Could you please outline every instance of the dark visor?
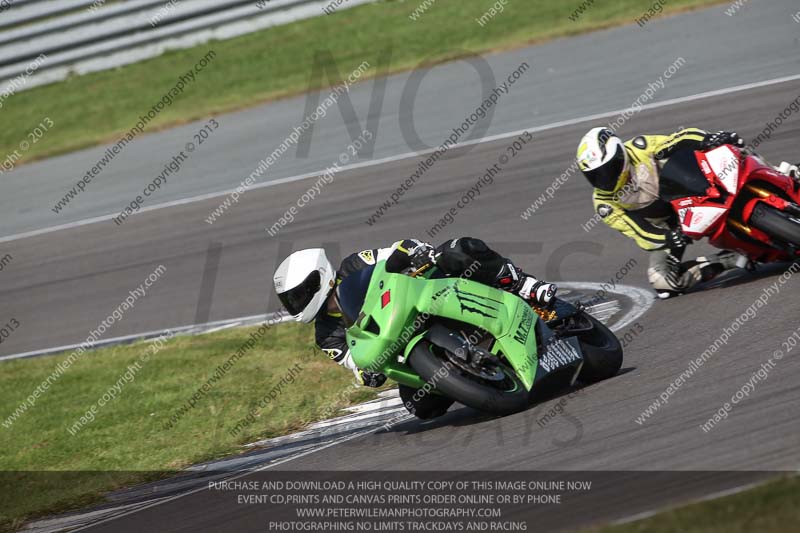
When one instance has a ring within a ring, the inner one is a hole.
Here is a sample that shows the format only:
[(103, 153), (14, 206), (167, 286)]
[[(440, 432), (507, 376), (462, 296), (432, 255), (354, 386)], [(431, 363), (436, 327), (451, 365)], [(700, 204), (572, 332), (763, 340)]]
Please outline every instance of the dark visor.
[(298, 315), (305, 309), (320, 289), (321, 287), (321, 277), (319, 271), (315, 270), (301, 283), (297, 286), (289, 290), (278, 295), (280, 300), (288, 312), (292, 315)]
[(618, 181), (624, 170), (625, 160), (624, 148), (618, 147), (617, 151), (614, 156), (609, 162), (597, 169), (590, 171), (585, 171), (584, 174), (592, 185), (598, 189), (611, 192), (616, 188)]

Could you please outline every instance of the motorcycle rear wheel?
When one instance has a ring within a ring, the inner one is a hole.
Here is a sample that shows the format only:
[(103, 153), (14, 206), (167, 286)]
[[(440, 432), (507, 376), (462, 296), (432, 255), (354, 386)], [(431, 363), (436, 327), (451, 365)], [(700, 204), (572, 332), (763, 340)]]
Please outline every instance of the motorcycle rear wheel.
[(472, 408), (491, 414), (503, 416), (524, 410), (528, 405), (530, 394), (513, 371), (506, 371), (507, 382), (505, 387), (496, 387), (487, 382), (482, 382), (473, 377), (465, 376), (459, 368), (435, 354), (431, 343), (422, 340), (414, 348), (409, 358), (409, 364), (421, 377), (444, 395)]
[(601, 322), (587, 313), (584, 313), (585, 318), (591, 322), (593, 327), (591, 331), (578, 336), (584, 356), (584, 363), (577, 379), (588, 384), (595, 383), (612, 377), (618, 374), (623, 362), (623, 349), (617, 337)]

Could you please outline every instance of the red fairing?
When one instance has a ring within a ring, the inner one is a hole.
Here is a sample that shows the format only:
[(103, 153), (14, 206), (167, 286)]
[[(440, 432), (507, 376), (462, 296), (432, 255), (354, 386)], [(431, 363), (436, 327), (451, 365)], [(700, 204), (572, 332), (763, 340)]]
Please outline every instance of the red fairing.
[[(693, 239), (709, 238), (709, 243), (718, 248), (735, 250), (754, 260), (764, 262), (782, 261), (793, 259), (788, 253), (771, 246), (769, 236), (749, 225), (751, 215), (757, 203), (763, 202), (783, 211), (787, 205), (786, 198), (800, 205), (800, 191), (796, 182), (791, 178), (776, 171), (754, 155), (744, 156), (738, 147), (727, 145), (707, 152), (695, 152), (698, 166), (710, 184), (705, 195), (674, 199), (671, 203), (676, 212), (683, 231)], [(748, 194), (754, 197), (743, 206), (737, 205), (736, 212), (741, 212), (740, 220), (749, 232), (732, 231), (729, 221), (730, 212), (749, 183)], [(758, 190), (760, 194), (751, 194), (753, 189)]]

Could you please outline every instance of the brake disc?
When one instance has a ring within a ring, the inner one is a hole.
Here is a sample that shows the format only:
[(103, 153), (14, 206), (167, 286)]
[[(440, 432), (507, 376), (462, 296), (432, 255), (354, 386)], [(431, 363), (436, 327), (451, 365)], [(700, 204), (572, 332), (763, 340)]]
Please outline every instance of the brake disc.
[(456, 366), (469, 374), (484, 380), (500, 382), (506, 379), (506, 375), (499, 365), (499, 361), (491, 354), (487, 352), (481, 355), (488, 356), (489, 359), (498, 364), (492, 368), (488, 368), (484, 365), (478, 366), (468, 363), (474, 352), (478, 351), (485, 352), (485, 350), (466, 344), (464, 348), (459, 348), (459, 350), (465, 350), (467, 353), (459, 354), (453, 353), (448, 350), (445, 350), (448, 360)]

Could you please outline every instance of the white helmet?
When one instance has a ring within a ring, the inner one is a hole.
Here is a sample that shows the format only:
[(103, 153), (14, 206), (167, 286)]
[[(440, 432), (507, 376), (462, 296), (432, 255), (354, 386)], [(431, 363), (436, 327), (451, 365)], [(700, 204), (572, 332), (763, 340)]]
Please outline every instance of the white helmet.
[(593, 187), (606, 191), (613, 192), (621, 186), (622, 179), (626, 172), (628, 163), (628, 156), (623, 142), (613, 131), (607, 128), (598, 127), (591, 130), (583, 137), (578, 147), (577, 160), (581, 170)]
[(295, 252), (286, 258), (277, 269), (274, 276), (274, 286), (280, 300), (286, 309), (297, 321), (307, 323), (311, 322), (325, 303), (327, 297), (335, 285), (335, 271), (323, 249), (308, 249)]

